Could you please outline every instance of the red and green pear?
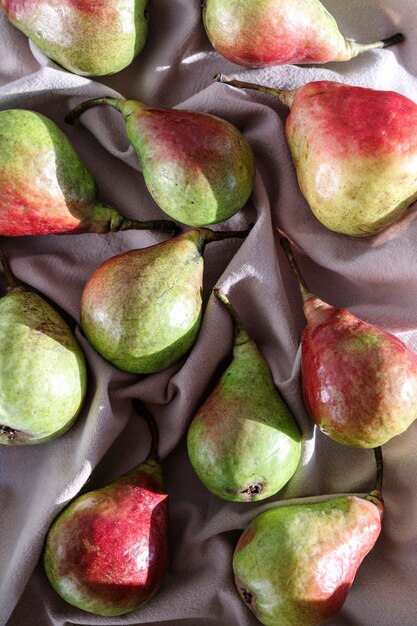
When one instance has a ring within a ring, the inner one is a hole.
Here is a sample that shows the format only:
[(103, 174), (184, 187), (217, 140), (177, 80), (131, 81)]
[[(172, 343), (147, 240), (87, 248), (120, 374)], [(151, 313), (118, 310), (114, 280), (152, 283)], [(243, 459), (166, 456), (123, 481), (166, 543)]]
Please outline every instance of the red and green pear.
[(174, 223), (167, 220), (138, 221), (125, 218), (114, 208), (101, 202), (97, 196), (97, 186), (92, 176), (80, 159), (66, 136), (52, 120), (36, 112), (22, 109), (0, 110), (0, 235), (7, 236), (38, 235), (64, 233), (68, 234), (88, 232), (103, 233), (132, 229), (155, 229), (174, 234), (177, 229)]
[(254, 158), (250, 146), (240, 131), (227, 121), (212, 115), (190, 111), (153, 108), (132, 100), (125, 101), (111, 98), (101, 98), (83, 103), (65, 118), (71, 124), (84, 110), (106, 103), (121, 112), (125, 120), (127, 136), (138, 156), (147, 188), (155, 201), (166, 214), (187, 225), (200, 226), (218, 223), (231, 217), (244, 206), (253, 189), (255, 170)]
[(69, 71), (81, 75), (91, 75), (95, 76), (111, 74), (119, 71), (128, 66), (142, 49), (146, 41), (148, 27), (147, 18), (147, 0), (0, 0), (1, 5), (11, 23), (31, 39), (44, 54)]
[(365, 498), (349, 495), (336, 497), (322, 502), (278, 506), (261, 513), (245, 529), (236, 546), (233, 558), (233, 568), (236, 586), (243, 601), (254, 613), (260, 622), (266, 626), (318, 626), (337, 614), (343, 605), (353, 583), (360, 564), (374, 546), (380, 534), (384, 508), (381, 491), (382, 479), (382, 452), (377, 448), (378, 470), (377, 487)]
[(292, 415), (275, 386), (269, 367), (254, 342), (249, 336), (235, 310), (224, 293), (215, 288), (215, 294), (229, 312), (235, 322), (235, 336), (232, 361), (224, 372), (213, 391), (197, 412), (188, 430), (188, 454), (194, 469), (205, 487), (217, 496), (229, 501), (244, 502), (262, 500), (275, 494), (287, 483), (296, 471), (301, 455), (300, 433)]
[[(122, 615), (138, 608), (148, 601), (157, 591), (162, 583), (168, 566), (169, 551), (168, 542), (168, 496), (164, 488), (162, 470), (157, 454), (155, 438), (151, 452), (145, 461), (120, 478), (106, 486), (79, 496), (62, 511), (52, 524), (48, 532), (44, 552), (44, 566), (51, 585), (65, 601), (88, 612), (106, 617)], [(147, 421), (152, 418), (147, 414)], [(151, 429), (156, 433), (155, 426)]]
[(204, 260), (204, 251), (207, 243), (228, 238), (245, 237), (249, 231), (212, 231), (206, 228), (195, 228), (177, 237), (147, 248), (133, 250), (111, 258), (96, 269), (85, 286), (81, 302), (81, 323), (88, 340), (101, 355), (120, 369), (127, 372), (145, 374), (157, 372), (178, 361), (192, 346), (199, 331), (202, 315), (202, 295)]
[(396, 336), (366, 323), (345, 309), (332, 306), (322, 301), (309, 290), (296, 264), (287, 239), (282, 237), (281, 241), (299, 281), (304, 304), (304, 311), (308, 324), (303, 332), (301, 341), (302, 359), (302, 387), (306, 406), (315, 424), (326, 434), (339, 443), (362, 448), (371, 448), (379, 446), (407, 430), (417, 417), (417, 355)]
[(203, 20), (207, 34), (214, 48), (223, 56), (231, 62), (249, 67), (260, 67), (285, 64), (321, 64), (333, 61), (347, 61), (367, 50), (386, 47), (402, 41), (404, 37), (400, 34), (372, 43), (362, 44), (346, 39), (340, 32), (336, 21), (319, 0), (203, 0)]
[(352, 86), (330, 81), (311, 82), (296, 90), (285, 91), (232, 80), (219, 74), (217, 79), (237, 87), (251, 88), (274, 95), (291, 108), (286, 123), (286, 135), (294, 163), (300, 188), (312, 211), (319, 221), (332, 231), (358, 237), (374, 235), (402, 218), (417, 198), (417, 104), (399, 93)]

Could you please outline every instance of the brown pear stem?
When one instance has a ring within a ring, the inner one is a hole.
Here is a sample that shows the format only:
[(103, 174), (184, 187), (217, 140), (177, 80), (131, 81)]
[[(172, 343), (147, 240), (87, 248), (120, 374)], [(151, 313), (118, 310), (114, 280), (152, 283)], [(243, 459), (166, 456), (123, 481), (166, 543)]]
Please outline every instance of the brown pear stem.
[(122, 216), (122, 221), (114, 228), (110, 223), (108, 232), (115, 232), (129, 230), (155, 230), (163, 232), (173, 236), (177, 235), (182, 231), (173, 221), (167, 220), (153, 220), (145, 221), (131, 220)]
[(277, 98), (285, 105), (291, 108), (297, 93), (298, 89), (288, 90), (282, 90), (248, 82), (237, 80), (220, 73), (213, 77), (214, 80), (240, 89), (249, 89), (254, 90), (271, 95)]
[(314, 297), (314, 294), (310, 290), (304, 278), (294, 257), (290, 243), (288, 238), (284, 236), (281, 236), (280, 241), (288, 260), (299, 283), (300, 291), (304, 302)]
[(369, 495), (370, 500), (371, 499), (375, 498), (383, 504), (382, 488), (383, 480), (383, 458), (382, 451), (381, 447), (374, 448), (374, 452), (377, 470), (376, 475), (376, 481), (374, 491), (373, 489)]
[(159, 446), (159, 431), (155, 420), (151, 414), (140, 400), (134, 399), (133, 402), (136, 412), (144, 418), (148, 426), (151, 436), (151, 443), (150, 450), (148, 455), (148, 459), (153, 458), (159, 461), (159, 456), (158, 452)]
[(238, 314), (236, 310), (233, 306), (224, 292), (220, 288), (216, 287), (213, 289), (213, 293), (226, 309), (230, 315), (234, 322), (235, 326), (235, 337), (238, 341), (239, 345), (246, 342), (249, 338), (249, 337)]
[(112, 107), (118, 111), (123, 114), (124, 105), (126, 101), (122, 99), (113, 98), (109, 97), (103, 97), (99, 98), (93, 99), (83, 102), (76, 107), (64, 117), (66, 123), (73, 125), (80, 116), (83, 113), (87, 110), (101, 105), (108, 105)]
[(386, 48), (396, 44), (401, 43), (405, 41), (405, 36), (401, 33), (397, 33), (387, 38), (381, 40), (382, 48)]
[(221, 241), (226, 239), (235, 238), (246, 238), (249, 234), (252, 228), (252, 224), (248, 229), (241, 231), (214, 231), (208, 228), (202, 227), (198, 229), (200, 231), (202, 242), (203, 247), (207, 244), (216, 241)]
[(6, 293), (9, 293), (14, 290), (18, 288), (24, 290), (23, 286), (18, 282), (16, 278), (11, 269), (7, 259), (2, 249), (0, 247), (0, 260), (2, 264), (3, 270), (6, 280)]

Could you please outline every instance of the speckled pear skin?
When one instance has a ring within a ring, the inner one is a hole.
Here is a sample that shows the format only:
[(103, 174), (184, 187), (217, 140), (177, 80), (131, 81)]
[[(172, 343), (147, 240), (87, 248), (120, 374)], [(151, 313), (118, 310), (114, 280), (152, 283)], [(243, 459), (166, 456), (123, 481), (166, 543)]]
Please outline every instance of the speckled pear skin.
[(115, 73), (128, 66), (135, 57), (142, 49), (146, 41), (148, 25), (147, 18), (147, 0), (0, 0), (0, 4), (4, 9), (9, 20), (20, 30), (31, 39), (44, 54), (66, 69), (76, 74), (97, 76)]
[(125, 119), (127, 135), (140, 161), (146, 186), (155, 201), (166, 214), (178, 221), (191, 226), (202, 226), (218, 223), (231, 217), (244, 206), (253, 189), (255, 170), (254, 158), (250, 146), (240, 131), (227, 121), (212, 115), (189, 111), (151, 108), (132, 100), (125, 101), (107, 98), (84, 102), (66, 117), (67, 121), (73, 122), (84, 110), (100, 104), (108, 104), (122, 113)]
[(360, 44), (353, 41), (346, 40), (339, 30), (334, 18), (318, 0), (203, 0), (203, 20), (207, 34), (214, 48), (223, 56), (234, 63), (250, 67), (260, 67), (284, 64), (320, 64), (332, 61), (347, 61), (364, 51), (374, 48), (386, 47), (403, 40), (403, 35), (396, 35), (389, 39), (371, 44)]
[(266, 626), (317, 626), (336, 614), (342, 606), (351, 587), (360, 564), (375, 544), (380, 533), (383, 510), (383, 503), (370, 499), (362, 499), (355, 496), (341, 496), (319, 503), (283, 506), (271, 509), (259, 515), (250, 523), (241, 536), (234, 552), (233, 565), (236, 586), (244, 602), (254, 613), (260, 622)]
[[(217, 496), (226, 500), (240, 502), (255, 501), (267, 498), (279, 491), (290, 479), (296, 471), (301, 455), (300, 433), (292, 415), (276, 388), (268, 366), (255, 344), (250, 338), (239, 320), (237, 324), (232, 361), (221, 377), (213, 391), (192, 420), (188, 433), (188, 454), (194, 469), (205, 487)], [(219, 298), (228, 302), (225, 296), (217, 292)]]
[(168, 568), (168, 496), (164, 489), (161, 468), (156, 459), (149, 459), (106, 487), (81, 495), (65, 508), (53, 523), (47, 535), (44, 553), (44, 566), (51, 585), (65, 601), (88, 612), (107, 617), (121, 615), (137, 609), (149, 600), (159, 589)]
[(82, 407), (87, 385), (86, 365), (82, 351), (70, 329), (57, 312), (42, 297), (17, 286), (0, 300), (0, 443), (14, 445), (43, 443), (58, 437), (70, 428)]
[(103, 233), (131, 228), (157, 228), (173, 232), (173, 224), (165, 220), (155, 220), (148, 222), (140, 222), (126, 219), (115, 209), (100, 202), (97, 196), (97, 186), (91, 174), (83, 164), (65, 135), (52, 120), (36, 112), (22, 109), (0, 110), (0, 234), (6, 236), (38, 235), (60, 233), (73, 233), (90, 232)]

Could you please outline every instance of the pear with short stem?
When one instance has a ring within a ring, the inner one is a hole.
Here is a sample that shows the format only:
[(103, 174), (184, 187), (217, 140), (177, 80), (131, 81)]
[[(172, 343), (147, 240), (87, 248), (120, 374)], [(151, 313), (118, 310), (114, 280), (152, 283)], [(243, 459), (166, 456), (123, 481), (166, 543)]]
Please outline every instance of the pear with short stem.
[(188, 453), (194, 469), (205, 487), (217, 496), (226, 500), (241, 502), (255, 501), (267, 498), (279, 491), (290, 479), (296, 471), (301, 455), (300, 433), (292, 415), (275, 386), (269, 367), (255, 344), (246, 331), (236, 311), (225, 294), (216, 287), (213, 292), (227, 310), (234, 321), (235, 333), (232, 361), (222, 375), (214, 390), (197, 412), (188, 430)]
[(282, 246), (298, 279), (308, 325), (303, 331), (301, 343), (302, 356), (301, 361), (303, 395), (308, 410), (315, 424), (326, 434), (340, 443), (357, 447), (370, 448), (379, 446), (405, 431), (417, 417), (417, 355), (398, 337), (366, 323), (345, 309), (332, 306), (322, 301), (310, 291), (295, 261), (288, 238), (281, 237)]
[(157, 245), (142, 249), (133, 250), (111, 258), (96, 269), (85, 286), (81, 302), (81, 323), (86, 336), (97, 351), (105, 358), (123, 371), (145, 374), (157, 372), (178, 361), (193, 345), (200, 328), (202, 313), (202, 288), (205, 246), (211, 242), (225, 239), (246, 237), (249, 231), (213, 231), (207, 228), (194, 228), (186, 233)]
[(399, 93), (353, 86), (330, 81), (311, 82), (297, 89), (286, 91), (231, 79), (219, 73), (215, 78), (219, 81), (240, 88), (253, 89), (274, 96), (290, 108), (285, 130), (300, 188), (314, 215), (325, 226), (335, 232), (358, 237), (374, 235), (402, 218), (417, 198), (417, 104)]
[(97, 186), (92, 176), (80, 159), (66, 136), (52, 120), (37, 112), (21, 109), (0, 110), (0, 235), (11, 236), (54, 234), (103, 233), (135, 229), (154, 229), (173, 234), (179, 231), (173, 222), (166, 220), (140, 221), (126, 218), (113, 208), (97, 199)]
[(362, 44), (345, 38), (340, 32), (336, 21), (319, 0), (203, 0), (203, 21), (208, 36), (214, 48), (223, 56), (231, 62), (249, 67), (261, 67), (285, 64), (321, 64), (333, 61), (347, 61), (368, 50), (384, 48), (403, 41), (405, 37), (400, 33), (372, 43)]
[(360, 565), (365, 557), (374, 546), (380, 534), (384, 508), (382, 493), (382, 479), (383, 465), (381, 448), (376, 448), (377, 476), (375, 489), (365, 498), (352, 495), (343, 495), (319, 502), (284, 505), (272, 508), (260, 514), (246, 528), (238, 541), (233, 558), (233, 568), (236, 586), (244, 602), (264, 626), (318, 626), (338, 613), (346, 599)]
[(22, 2), (21, 0), (0, 0), (0, 4), (3, 8), (10, 22), (32, 40), (41, 51), (51, 59), (69, 71), (81, 75), (89, 75), (98, 76), (116, 73), (126, 67), (142, 49), (146, 41), (148, 27), (147, 14), (148, 0), (60, 0), (34, 0)]
[(11, 270), (4, 253), (0, 249), (0, 258), (7, 284), (6, 293), (0, 300), (0, 444), (17, 445), (45, 443), (65, 433), (73, 424), (81, 409), (85, 397), (87, 385), (87, 375), (84, 355), (70, 328), (54, 308), (39, 295), (28, 290), (18, 282)]
[(146, 419), (152, 434), (151, 450), (145, 461), (120, 478), (108, 485), (81, 495), (74, 500), (60, 513), (49, 529), (44, 550), (44, 566), (51, 585), (65, 601), (88, 612), (104, 616), (117, 616), (135, 610), (149, 600), (159, 590), (168, 566), (168, 496), (163, 485), (162, 469), (158, 457), (158, 431), (154, 420), (143, 405), (137, 405), (139, 413)]
[(65, 118), (71, 124), (86, 110), (99, 105), (109, 105), (121, 113), (125, 121), (127, 135), (140, 161), (146, 186), (154, 200), (165, 213), (182, 223), (194, 226), (201, 226), (218, 223), (231, 217), (245, 205), (253, 189), (255, 171), (254, 158), (250, 147), (243, 135), (237, 128), (225, 120), (212, 115), (189, 111), (149, 107), (138, 101), (103, 97), (82, 103)]

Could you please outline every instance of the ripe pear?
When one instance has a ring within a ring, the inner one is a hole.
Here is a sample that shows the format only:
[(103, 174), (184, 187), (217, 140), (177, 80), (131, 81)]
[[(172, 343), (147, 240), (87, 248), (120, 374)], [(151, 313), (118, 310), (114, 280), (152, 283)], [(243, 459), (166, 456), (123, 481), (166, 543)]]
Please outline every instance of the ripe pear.
[(91, 174), (81, 161), (64, 133), (48, 118), (36, 112), (22, 109), (0, 111), (0, 235), (11, 236), (90, 232), (103, 233), (129, 229), (158, 229), (174, 234), (177, 230), (175, 224), (166, 220), (154, 220), (142, 222), (125, 218), (117, 210), (97, 200), (97, 186)]
[(43, 443), (56, 438), (68, 430), (74, 422), (82, 406), (86, 392), (87, 378), (84, 356), (80, 347), (68, 326), (57, 312), (40, 295), (28, 291), (17, 282), (1, 249), (0, 256), (7, 282), (7, 293), (0, 300), (0, 444), (18, 445)]
[(214, 293), (230, 313), (235, 322), (235, 337), (233, 351), (233, 360), (221, 377), (214, 390), (195, 416), (188, 431), (188, 453), (194, 469), (205, 487), (217, 496), (226, 500), (241, 502), (262, 500), (273, 495), (287, 483), (296, 471), (301, 455), (300, 433), (293, 417), (276, 388), (268, 366), (254, 342), (250, 338), (236, 312), (223, 292), (215, 288)]
[(255, 170), (253, 153), (242, 133), (230, 123), (213, 115), (181, 110), (153, 108), (133, 100), (122, 100), (111, 98), (99, 98), (82, 103), (66, 117), (66, 122), (73, 123), (84, 110), (106, 103), (119, 111), (124, 117), (127, 135), (140, 161), (146, 186), (154, 200), (166, 214), (187, 225), (198, 226), (213, 224), (226, 220), (242, 208), (248, 199), (253, 189)]
[(351, 40), (346, 40), (340, 32), (336, 21), (319, 0), (203, 0), (203, 20), (207, 34), (214, 48), (223, 56), (234, 63), (250, 67), (260, 67), (284, 64), (320, 64), (332, 61), (347, 61), (367, 50), (378, 48), (384, 48), (404, 40), (403, 35), (399, 33), (387, 39), (367, 44), (361, 44)]
[(266, 626), (317, 626), (338, 613), (346, 598), (361, 562), (374, 546), (380, 533), (384, 509), (381, 492), (382, 476), (382, 453), (377, 449), (378, 475), (376, 489), (365, 498), (350, 495), (335, 497), (327, 501), (310, 504), (286, 505), (270, 509), (260, 514), (250, 523), (241, 536), (234, 552), (233, 565), (236, 586), (245, 604), (253, 611), (260, 622)]
[(202, 287), (204, 263), (203, 253), (207, 243), (233, 237), (245, 237), (249, 231), (229, 232), (215, 232), (205, 228), (195, 228), (177, 237), (151, 247), (133, 250), (111, 258), (96, 269), (84, 288), (81, 301), (81, 323), (88, 340), (101, 355), (123, 371), (142, 374), (158, 372), (180, 359), (194, 343), (200, 328), (202, 313)]
[(298, 89), (285, 91), (232, 80), (218, 74), (217, 79), (237, 87), (252, 88), (276, 96), (291, 109), (286, 122), (286, 135), (294, 163), (300, 188), (312, 211), (319, 221), (332, 231), (357, 237), (373, 235), (388, 227), (406, 214), (408, 208), (417, 198), (417, 104), (401, 94), (347, 85), (330, 81), (312, 82)]
[(118, 616), (138, 608), (150, 599), (159, 589), (168, 566), (168, 496), (163, 485), (162, 469), (157, 454), (157, 429), (151, 417), (142, 407), (141, 411), (152, 428), (153, 442), (150, 454), (145, 461), (120, 478), (106, 486), (79, 496), (68, 505), (53, 522), (48, 532), (44, 553), (44, 566), (51, 585), (65, 601), (88, 612), (103, 616)]
[(292, 254), (288, 239), (283, 237), (281, 241), (299, 282), (304, 304), (304, 311), (308, 324), (302, 335), (302, 385), (305, 403), (314, 422), (326, 434), (339, 443), (357, 447), (368, 448), (379, 446), (405, 431), (417, 417), (417, 355), (403, 342), (395, 336), (366, 323), (348, 311), (325, 303), (311, 292), (303, 279)]
[(69, 71), (81, 75), (90, 75), (97, 76), (115, 73), (126, 67), (142, 49), (146, 41), (148, 25), (147, 20), (147, 0), (33, 0), (22, 2), (22, 0), (0, 0), (0, 3), (11, 23), (31, 39), (44, 54)]

